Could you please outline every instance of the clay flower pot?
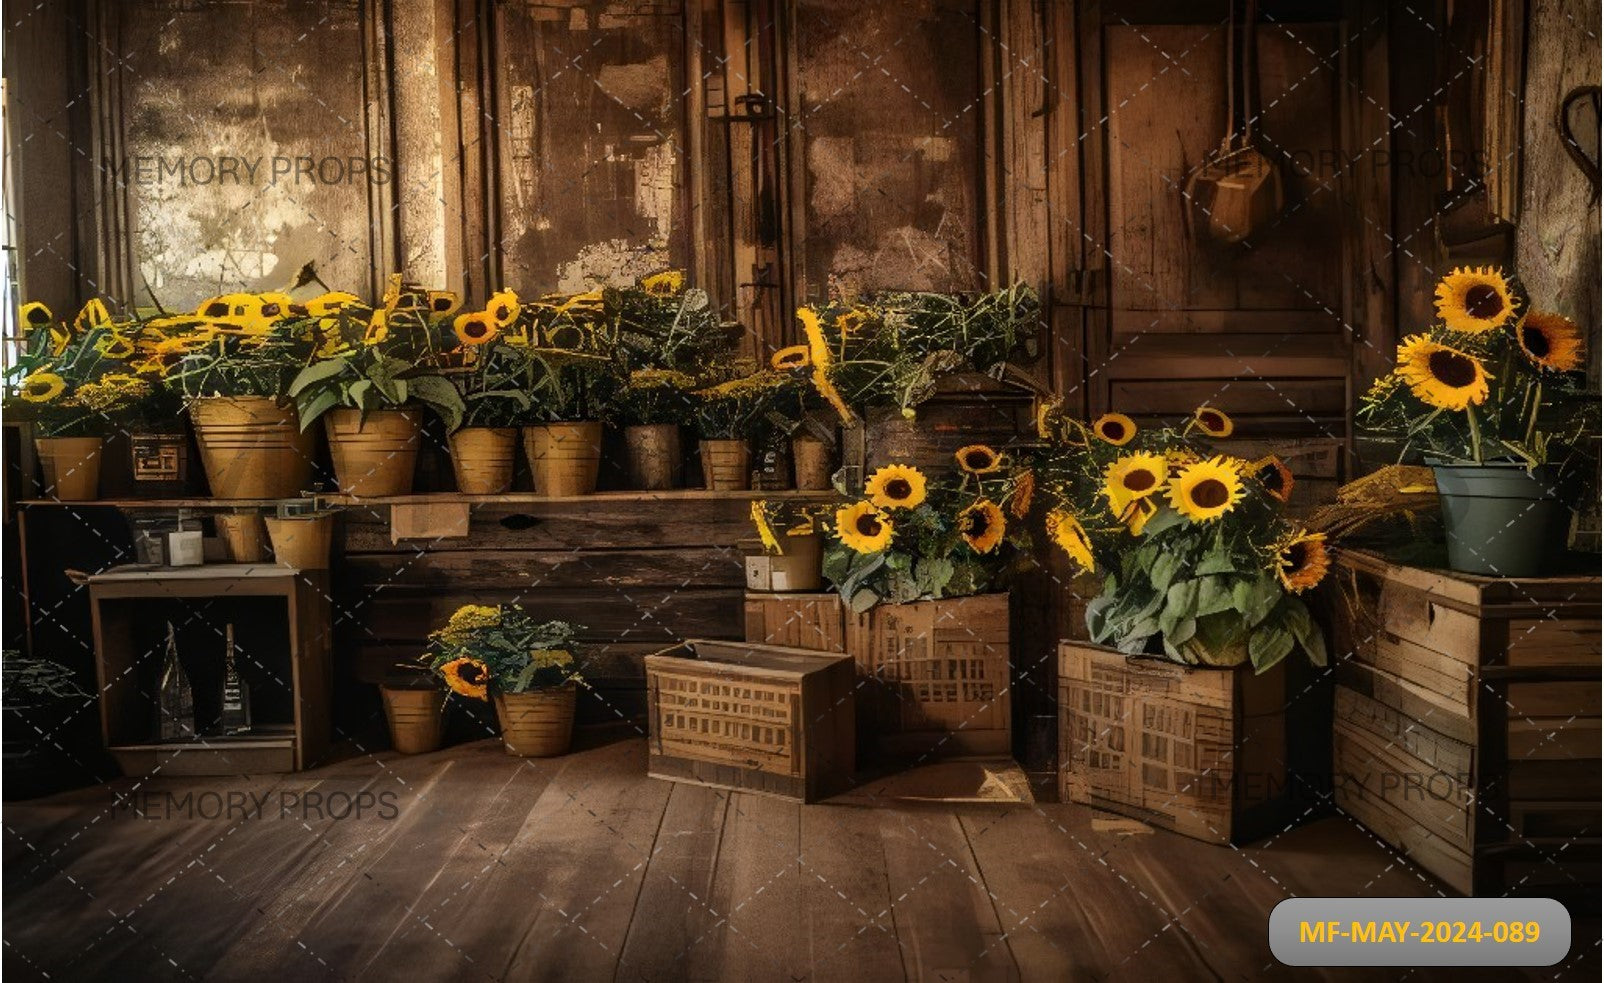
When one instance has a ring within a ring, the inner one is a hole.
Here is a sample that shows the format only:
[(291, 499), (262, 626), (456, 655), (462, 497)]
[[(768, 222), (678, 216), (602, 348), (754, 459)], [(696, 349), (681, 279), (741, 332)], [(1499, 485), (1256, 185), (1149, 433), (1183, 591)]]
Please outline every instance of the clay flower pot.
[(337, 482), (342, 492), (361, 497), (403, 496), (411, 491), (422, 433), (422, 412), (416, 409), (382, 410), (369, 412), (365, 421), (358, 409), (340, 408), (328, 412), (324, 418)]
[(594, 422), (565, 422), (523, 427), (524, 450), (530, 462), (535, 494), (547, 497), (563, 497), (589, 495), (595, 492), (601, 456), (602, 424)]
[(709, 490), (729, 491), (748, 490), (750, 483), (751, 461), (751, 450), (748, 441), (736, 439), (703, 439), (700, 443), (700, 453), (705, 487)]
[(383, 686), (381, 690), (386, 718), (393, 746), (398, 752), (411, 755), (436, 751), (442, 746), (445, 691), (437, 687), (426, 688), (394, 688)]
[(65, 437), (37, 438), (35, 442), (45, 494), (60, 501), (91, 501), (97, 499), (103, 444), (103, 438), (96, 437)]
[(571, 684), (519, 693), (496, 694), (494, 700), (506, 752), (511, 755), (523, 757), (547, 757), (565, 754), (570, 748), (577, 697), (577, 685)]
[(203, 467), (213, 497), (223, 499), (272, 499), (293, 497), (310, 487), (315, 435), (300, 430), (293, 406), (280, 407), (269, 397), (198, 398), (189, 404), (189, 413), (195, 430)]
[(501, 428), (472, 427), (458, 430), (449, 436), (450, 453), (459, 493), (484, 495), (505, 493), (512, 485), (519, 430), (511, 427)]
[(329, 569), (334, 519), (332, 512), (282, 518), (270, 517), (264, 519), (276, 562), (280, 565), (300, 570), (320, 570)]
[(625, 428), (628, 479), (631, 488), (641, 490), (661, 490), (681, 487), (682, 444), (679, 425), (673, 424), (656, 424), (652, 425), (632, 425)]

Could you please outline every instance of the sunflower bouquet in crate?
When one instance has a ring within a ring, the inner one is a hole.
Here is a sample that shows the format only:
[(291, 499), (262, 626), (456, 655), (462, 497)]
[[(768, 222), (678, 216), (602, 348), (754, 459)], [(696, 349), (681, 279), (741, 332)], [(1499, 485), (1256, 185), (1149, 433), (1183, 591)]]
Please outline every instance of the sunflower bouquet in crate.
[(495, 704), (508, 753), (521, 756), (544, 756), (566, 752), (571, 736), (578, 685), (583, 683), (573, 652), (580, 627), (564, 621), (539, 621), (518, 605), (512, 603), (497, 605), (466, 604), (455, 611), (445, 625), (431, 633), (424, 660), (454, 694)]
[(1036, 453), (1035, 476), (1044, 500), (1046, 537), (1065, 553), (1080, 573), (1103, 577), (1101, 592), (1088, 606), (1087, 621), (1092, 640), (1131, 655), (1161, 655), (1182, 663), (1229, 667), (1248, 663), (1262, 673), (1300, 647), (1315, 664), (1325, 664), (1325, 640), (1300, 596), (1322, 580), (1330, 564), (1324, 537), (1301, 526), (1285, 514), (1294, 478), (1275, 456), (1250, 462), (1217, 452), (1209, 441), (1232, 433), (1230, 416), (1215, 407), (1203, 406), (1182, 426), (1142, 429), (1124, 414), (1110, 413), (1088, 424), (1048, 409), (1040, 419), (1045, 446)]
[(985, 445), (972, 445), (958, 450), (952, 470), (933, 475), (906, 464), (889, 464), (870, 475), (862, 498), (839, 504), (821, 522), (826, 538), (822, 572), (853, 611), (862, 613), (881, 603), (903, 603), (985, 593), (999, 586), (1011, 560), (1009, 546), (1029, 546), (1021, 520), (1029, 513), (1035, 482), (1029, 471), (1013, 467), (1004, 455)]
[(1404, 339), (1397, 349), (1395, 368), (1377, 379), (1360, 401), (1357, 419), (1364, 437), (1387, 444), (1400, 461), (1421, 461), (1434, 468), (1451, 566), (1464, 572), (1509, 576), (1535, 576), (1563, 547), (1571, 510), (1596, 492), (1588, 488), (1596, 460), (1597, 396), (1583, 392), (1584, 346), (1580, 327), (1560, 314), (1528, 309), (1515, 284), (1498, 268), (1459, 268), (1438, 283), (1435, 305), (1440, 324)]

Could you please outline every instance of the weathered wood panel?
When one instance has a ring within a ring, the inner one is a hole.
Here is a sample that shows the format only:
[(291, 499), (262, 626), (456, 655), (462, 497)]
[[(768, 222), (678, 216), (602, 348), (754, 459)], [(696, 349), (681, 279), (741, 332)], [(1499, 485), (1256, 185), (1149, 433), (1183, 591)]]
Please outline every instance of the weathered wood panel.
[(518, 0), (494, 5), (496, 106), (496, 218), (502, 282), (517, 289), (577, 291), (604, 284), (623, 285), (644, 274), (688, 264), (684, 170), (687, 154), (684, 105), (684, 5), (676, 0), (617, 3)]
[(890, 289), (960, 290), (983, 287), (985, 244), (981, 226), (983, 105), (980, 64), (979, 4), (973, 0), (939, 0), (918, 4), (863, 4), (854, 0), (798, 0), (794, 14), (794, 84), (801, 90), (791, 125), (798, 151), (791, 167), (805, 169), (802, 188), (805, 235), (792, 237), (802, 254), (796, 262), (798, 295), (809, 298)]

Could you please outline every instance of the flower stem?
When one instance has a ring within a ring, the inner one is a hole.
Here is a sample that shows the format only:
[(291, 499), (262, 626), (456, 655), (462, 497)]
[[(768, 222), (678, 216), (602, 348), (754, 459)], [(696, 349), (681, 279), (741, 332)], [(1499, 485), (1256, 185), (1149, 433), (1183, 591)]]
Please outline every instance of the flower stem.
[(1465, 410), (1469, 426), (1473, 459), (1477, 465), (1483, 464), (1480, 429), (1473, 407), (1467, 406)]

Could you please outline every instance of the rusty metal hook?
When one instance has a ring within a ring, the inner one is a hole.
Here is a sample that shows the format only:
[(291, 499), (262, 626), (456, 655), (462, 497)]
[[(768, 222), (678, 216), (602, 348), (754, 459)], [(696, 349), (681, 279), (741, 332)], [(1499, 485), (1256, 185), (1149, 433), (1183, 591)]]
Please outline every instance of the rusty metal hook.
[(1599, 152), (1595, 143), (1594, 156), (1590, 158), (1577, 139), (1571, 126), (1571, 108), (1582, 100), (1590, 100), (1596, 136), (1604, 122), (1600, 117), (1600, 85), (1584, 85), (1573, 89), (1560, 101), (1556, 113), (1556, 125), (1566, 152), (1588, 180), (1591, 190), (1590, 201), (1596, 202), (1600, 200), (1601, 181)]

